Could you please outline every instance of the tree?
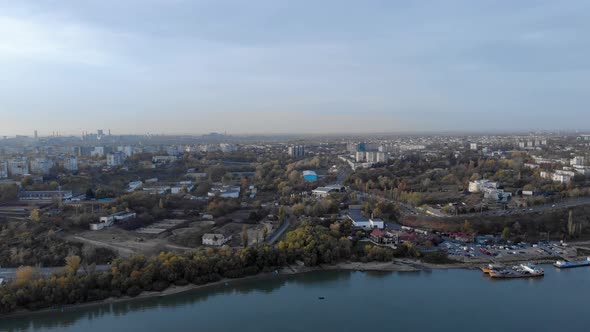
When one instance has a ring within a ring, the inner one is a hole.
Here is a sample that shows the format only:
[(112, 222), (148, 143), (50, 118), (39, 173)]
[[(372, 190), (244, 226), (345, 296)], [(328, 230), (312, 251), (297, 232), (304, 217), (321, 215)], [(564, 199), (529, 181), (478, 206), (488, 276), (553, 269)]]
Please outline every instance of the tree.
[(66, 265), (65, 267), (68, 274), (72, 275), (76, 275), (80, 267), (81, 263), (81, 259), (79, 256), (73, 255), (74, 256), (70, 256), (66, 257), (65, 262), (66, 260)]
[(462, 231), (467, 234), (473, 234), (474, 231), (472, 226), (470, 222), (467, 220), (465, 220), (464, 225), (462, 227)]
[(504, 227), (503, 232), (502, 230), (501, 236), (503, 240), (507, 240), (510, 234), (510, 228), (508, 227)]
[(248, 234), (246, 225), (244, 225), (242, 229), (241, 237), (244, 248), (248, 246)]
[(35, 222), (39, 222), (40, 220), (40, 213), (39, 209), (33, 209), (31, 212), (30, 216), (31, 220)]
[(37, 274), (37, 270), (34, 268), (30, 266), (22, 266), (18, 268), (17, 269), (15, 274), (16, 276), (16, 281), (15, 279), (16, 284), (21, 285), (27, 283), (31, 281), (35, 278)]
[(268, 228), (265, 226), (263, 230), (263, 238), (265, 241), (268, 235)]

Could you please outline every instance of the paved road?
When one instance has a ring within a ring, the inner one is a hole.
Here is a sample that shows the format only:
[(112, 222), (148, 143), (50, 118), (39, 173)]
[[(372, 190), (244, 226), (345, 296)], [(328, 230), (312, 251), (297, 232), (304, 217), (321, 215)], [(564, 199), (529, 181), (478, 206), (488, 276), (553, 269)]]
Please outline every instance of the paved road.
[[(565, 200), (558, 202), (524, 208), (515, 208), (504, 210), (491, 210), (478, 213), (462, 214), (458, 216), (465, 217), (490, 216), (495, 216), (519, 214), (538, 213), (554, 210), (569, 208), (586, 205), (590, 205), (590, 197), (586, 197), (582, 198)], [(411, 215), (428, 215), (423, 211), (413, 207), (408, 204), (385, 198), (361, 192), (357, 192), (358, 197), (368, 197), (383, 201), (399, 204), (401, 213), (406, 216)], [(443, 217), (453, 217), (456, 215), (446, 215)]]
[(504, 210), (493, 210), (487, 211), (480, 213), (473, 213), (460, 215), (461, 217), (466, 216), (491, 216), (504, 215), (517, 214), (536, 213), (569, 208), (586, 205), (590, 205), (590, 198), (585, 197), (585, 198), (565, 200), (560, 202), (552, 203), (541, 205), (534, 206), (526, 208), (515, 208)]
[(283, 233), (287, 230), (290, 225), (290, 219), (291, 218), (287, 217), (284, 223), (276, 230), (270, 235), (269, 235), (265, 241), (268, 244), (272, 244), (278, 240)]

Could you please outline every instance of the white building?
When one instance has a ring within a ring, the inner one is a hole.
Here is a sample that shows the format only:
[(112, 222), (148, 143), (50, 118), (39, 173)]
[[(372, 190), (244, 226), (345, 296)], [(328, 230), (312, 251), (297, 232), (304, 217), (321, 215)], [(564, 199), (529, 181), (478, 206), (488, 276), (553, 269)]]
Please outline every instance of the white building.
[(93, 149), (90, 153), (91, 157), (102, 157), (105, 155), (105, 151), (104, 147), (101, 146), (97, 146), (93, 148)]
[(130, 146), (119, 146), (118, 148), (117, 146), (117, 151), (120, 152), (124, 153), (125, 157), (128, 158), (132, 156), (133, 156), (134, 152), (133, 148)]
[(485, 189), (497, 189), (498, 187), (498, 183), (483, 179), (481, 180), (470, 181), (468, 191), (471, 193), (475, 193), (483, 191)]
[(226, 237), (222, 234), (217, 234), (207, 233), (202, 236), (202, 243), (203, 245), (216, 246), (221, 246), (223, 245), (232, 239), (232, 236)]
[(384, 229), (384, 221), (378, 218), (367, 218), (363, 216), (360, 209), (355, 209), (351, 208), (348, 212), (347, 217), (351, 220), (354, 227), (365, 229), (375, 229), (373, 228)]
[(78, 171), (78, 161), (76, 157), (72, 156), (68, 157), (66, 157), (64, 161), (64, 168), (69, 171), (76, 172), (74, 171)]
[(219, 186), (214, 186), (208, 193), (208, 197), (216, 197), (216, 196), (224, 198), (239, 198), (241, 187), (239, 186), (231, 186), (225, 185), (221, 186), (217, 185)]
[(221, 152), (225, 153), (229, 153), (237, 151), (237, 147), (235, 145), (227, 143), (221, 143), (219, 145)]
[(328, 185), (330, 186), (320, 187), (317, 188), (311, 191), (314, 196), (321, 197), (325, 197), (334, 192), (340, 192), (345, 191), (345, 187), (338, 185)]
[(570, 165), (575, 166), (584, 166), (585, 160), (586, 159), (582, 156), (576, 156), (570, 160)]
[(133, 181), (128, 184), (128, 187), (127, 192), (132, 192), (141, 188), (142, 188), (143, 184), (143, 182), (141, 181)]
[(478, 148), (478, 144), (476, 143), (470, 143), (470, 149), (473, 150), (477, 150)]

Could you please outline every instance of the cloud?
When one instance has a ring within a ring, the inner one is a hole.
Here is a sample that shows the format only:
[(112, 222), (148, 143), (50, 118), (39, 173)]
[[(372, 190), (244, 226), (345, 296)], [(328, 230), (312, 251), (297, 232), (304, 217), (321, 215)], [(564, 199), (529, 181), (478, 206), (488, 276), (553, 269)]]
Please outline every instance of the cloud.
[(112, 61), (113, 56), (101, 45), (105, 40), (105, 33), (94, 28), (71, 22), (65, 22), (54, 18), (38, 16), (22, 17), (6, 16), (0, 15), (0, 60), (17, 62), (28, 61), (51, 63), (69, 63), (87, 65), (105, 65)]

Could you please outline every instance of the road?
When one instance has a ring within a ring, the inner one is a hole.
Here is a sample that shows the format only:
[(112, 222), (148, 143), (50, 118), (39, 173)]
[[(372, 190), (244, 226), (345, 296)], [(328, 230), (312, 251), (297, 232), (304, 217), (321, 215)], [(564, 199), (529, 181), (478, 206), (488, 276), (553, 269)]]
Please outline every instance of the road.
[(468, 217), (473, 216), (494, 216), (515, 214), (538, 213), (554, 210), (564, 209), (576, 207), (590, 204), (590, 198), (584, 197), (586, 198), (575, 199), (553, 203), (541, 205), (534, 206), (526, 208), (515, 208), (504, 210), (495, 210), (485, 211), (481, 213), (474, 213), (460, 215), (463, 217), (464, 216)]
[[(462, 214), (458, 216), (465, 217), (490, 216), (497, 216), (518, 214), (539, 213), (553, 210), (566, 209), (586, 205), (590, 205), (590, 197), (585, 197), (583, 198), (566, 200), (554, 203), (551, 203), (524, 208), (515, 208), (503, 210), (491, 210), (478, 213)], [(377, 200), (391, 202), (399, 205), (400, 211), (404, 216), (415, 215), (421, 215), (426, 216), (427, 214), (423, 210), (413, 207), (408, 204), (385, 198), (361, 192), (357, 192), (357, 196), (361, 198), (372, 198)], [(449, 217), (455, 217), (455, 215), (446, 215), (441, 218)]]
[(276, 242), (280, 237), (288, 228), (290, 225), (290, 219), (291, 218), (287, 217), (284, 223), (276, 230), (270, 235), (269, 235), (265, 241), (268, 244), (272, 244)]

